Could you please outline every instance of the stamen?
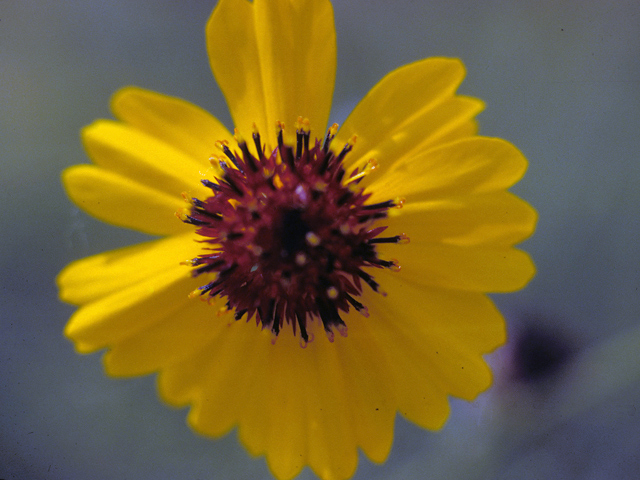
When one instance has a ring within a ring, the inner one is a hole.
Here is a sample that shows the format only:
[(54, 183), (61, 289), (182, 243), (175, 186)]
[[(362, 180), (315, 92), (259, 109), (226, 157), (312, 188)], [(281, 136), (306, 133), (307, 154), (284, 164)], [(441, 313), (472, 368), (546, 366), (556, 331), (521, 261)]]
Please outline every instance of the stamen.
[(239, 187), (233, 179), (229, 175), (225, 175), (224, 179), (227, 185), (233, 189), (240, 197), (244, 197), (244, 193)]
[(368, 318), (369, 317), (369, 313), (367, 307), (362, 304), (354, 299), (351, 295), (345, 293), (345, 296), (348, 302), (360, 313), (364, 316)]
[(308, 154), (309, 150), (310, 124), (309, 119), (299, 116), (296, 122), (296, 153), (295, 157), (297, 161), (301, 159), (303, 153)]
[[(257, 171), (257, 167), (253, 159), (253, 155), (249, 151), (248, 146), (246, 142), (239, 133), (237, 129), (234, 129), (235, 133), (234, 138), (236, 139), (238, 146), (242, 152), (244, 161), (254, 172)], [(239, 168), (240, 172), (243, 170)]]
[(378, 291), (379, 285), (378, 283), (374, 281), (372, 276), (361, 270), (359, 271), (358, 272), (358, 276), (364, 280), (370, 287), (370, 288), (376, 292)]
[(397, 235), (392, 237), (374, 238), (369, 239), (368, 242), (369, 244), (392, 243), (401, 243), (405, 244), (410, 242), (409, 237), (404, 234), (400, 234), (402, 235)]
[(338, 324), (336, 328), (341, 336), (346, 338), (348, 335), (348, 327), (345, 325), (347, 324), (341, 323), (343, 324)]
[(184, 223), (188, 223), (193, 225), (198, 226), (206, 225), (208, 222), (206, 221), (197, 219), (190, 215), (185, 215), (183, 219), (182, 217), (181, 219)]
[(357, 139), (357, 135), (353, 135), (345, 145), (339, 155), (337, 159), (338, 163), (342, 163), (342, 162), (346, 156), (353, 148)]
[(364, 210), (369, 210), (367, 211), (376, 210), (386, 210), (396, 205), (395, 204), (392, 200), (391, 200), (387, 200), (389, 201), (382, 202), (375, 204), (365, 205), (361, 208)]
[[(253, 123), (253, 131), (252, 135), (258, 156), (259, 162), (263, 162), (265, 158), (263, 148), (261, 142), (261, 138), (259, 132), (255, 123)], [(249, 157), (253, 162), (253, 159), (250, 155)], [(253, 170), (256, 171), (258, 170)]]
[(214, 263), (207, 264), (198, 268), (193, 270), (192, 273), (192, 277), (196, 277), (204, 273), (206, 273), (214, 271), (226, 263), (225, 262), (224, 260), (219, 260), (217, 261), (212, 262)]
[(190, 205), (193, 205), (193, 201), (192, 200), (187, 193), (187, 192), (182, 191), (181, 195), (184, 201)]
[(305, 315), (298, 312), (295, 313), (298, 324), (300, 330), (300, 334), (305, 343), (305, 347), (309, 339), (306, 328), (306, 322)]
[(201, 182), (205, 187), (209, 188), (215, 192), (219, 192), (220, 191), (220, 187), (217, 183), (211, 182), (212, 181), (206, 179), (202, 179)]
[(304, 118), (302, 122), (303, 137), (304, 147), (304, 153), (308, 155), (309, 150), (310, 132), (310, 123), (308, 118)]
[(328, 130), (325, 137), (324, 143), (322, 148), (323, 152), (325, 155), (328, 153), (330, 145), (336, 134), (338, 130), (339, 126), (337, 123), (334, 123)]
[(276, 121), (276, 134), (278, 143), (278, 147), (281, 149), (284, 148), (283, 133), (283, 131), (285, 127), (284, 123), (280, 121)]
[(298, 117), (296, 124), (297, 129), (296, 130), (296, 152), (295, 157), (297, 161), (301, 158), (302, 150), (302, 142), (303, 132), (301, 128), (301, 125), (302, 117)]
[(393, 259), (391, 260), (391, 264), (389, 267), (393, 272), (398, 273), (401, 271), (401, 267), (402, 268), (397, 259)]
[(357, 184), (364, 179), (367, 175), (378, 167), (377, 161), (373, 157), (367, 161), (367, 163), (363, 166), (362, 171), (358, 172), (357, 168), (354, 169), (346, 183), (349, 184)]

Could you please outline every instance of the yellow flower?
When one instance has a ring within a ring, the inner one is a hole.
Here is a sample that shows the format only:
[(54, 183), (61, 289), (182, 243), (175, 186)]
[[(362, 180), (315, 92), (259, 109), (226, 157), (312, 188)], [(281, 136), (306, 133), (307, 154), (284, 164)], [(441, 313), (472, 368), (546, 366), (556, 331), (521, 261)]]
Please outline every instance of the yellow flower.
[(237, 131), (234, 136), (210, 114), (185, 101), (133, 87), (124, 88), (114, 96), (112, 106), (117, 121), (99, 120), (82, 131), (83, 142), (93, 165), (72, 166), (62, 174), (67, 193), (78, 206), (102, 221), (163, 237), (147, 243), (83, 259), (69, 265), (58, 277), (61, 299), (80, 306), (64, 330), (81, 354), (107, 348), (103, 363), (110, 376), (131, 376), (157, 372), (161, 398), (175, 406), (190, 405), (188, 424), (205, 435), (222, 436), (237, 426), (240, 440), (253, 455), (265, 455), (271, 471), (279, 479), (291, 479), (307, 464), (322, 479), (347, 479), (356, 471), (358, 447), (374, 462), (384, 462), (391, 448), (396, 413), (425, 428), (440, 429), (449, 414), (448, 395), (471, 400), (491, 385), (491, 373), (481, 356), (505, 342), (505, 324), (486, 293), (521, 289), (535, 273), (530, 257), (513, 246), (532, 234), (537, 216), (530, 206), (507, 191), (525, 172), (527, 161), (515, 147), (503, 140), (478, 136), (474, 117), (483, 109), (482, 101), (454, 94), (465, 73), (459, 59), (431, 58), (399, 68), (382, 79), (355, 109), (338, 131), (335, 124), (327, 130), (336, 64), (336, 46), (332, 7), (328, 0), (221, 0), (207, 23), (206, 36), (212, 70), (228, 102)]

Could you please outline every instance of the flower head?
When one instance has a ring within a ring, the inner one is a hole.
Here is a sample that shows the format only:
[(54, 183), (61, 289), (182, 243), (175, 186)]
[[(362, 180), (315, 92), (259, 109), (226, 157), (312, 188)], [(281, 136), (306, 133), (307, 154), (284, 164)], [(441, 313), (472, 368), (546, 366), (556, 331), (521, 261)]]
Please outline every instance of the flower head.
[(68, 194), (78, 206), (106, 222), (163, 237), (154, 241), (72, 262), (58, 277), (61, 299), (80, 306), (64, 330), (82, 354), (106, 348), (105, 369), (114, 377), (157, 373), (161, 397), (175, 406), (191, 405), (187, 421), (202, 434), (220, 436), (235, 428), (250, 453), (265, 456), (276, 478), (291, 479), (307, 464), (323, 479), (350, 477), (356, 469), (358, 447), (374, 462), (383, 462), (390, 451), (396, 412), (425, 428), (440, 429), (449, 414), (448, 395), (471, 400), (491, 384), (491, 374), (481, 356), (505, 342), (504, 320), (485, 293), (521, 289), (535, 273), (530, 257), (513, 246), (532, 234), (537, 216), (530, 206), (506, 190), (523, 176), (527, 162), (515, 147), (503, 140), (478, 136), (475, 118), (483, 102), (454, 93), (465, 75), (461, 61), (437, 57), (410, 64), (387, 75), (362, 100), (341, 127), (327, 126), (336, 65), (336, 51), (332, 9), (328, 0), (220, 0), (205, 30), (212, 70), (228, 102), (236, 129), (233, 134), (208, 113), (185, 101), (133, 87), (118, 91), (111, 105), (117, 121), (100, 120), (83, 130), (84, 144), (93, 164), (70, 167), (62, 176)]

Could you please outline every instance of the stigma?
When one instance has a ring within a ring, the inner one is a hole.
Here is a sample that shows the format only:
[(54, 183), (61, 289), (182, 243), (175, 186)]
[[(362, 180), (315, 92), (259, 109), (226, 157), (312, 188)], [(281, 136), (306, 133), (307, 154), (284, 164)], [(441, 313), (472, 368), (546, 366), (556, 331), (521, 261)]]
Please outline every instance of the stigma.
[(343, 162), (356, 143), (355, 135), (339, 150), (334, 151), (331, 146), (339, 125), (333, 124), (322, 139), (311, 140), (309, 120), (299, 117), (296, 123), (296, 144), (291, 146), (284, 142), (284, 123), (276, 124), (277, 147), (270, 149), (263, 143), (259, 131), (254, 127), (251, 146), (235, 132), (236, 147), (232, 150), (226, 142), (216, 143), (221, 154), (210, 159), (222, 172), (215, 180), (201, 180), (212, 193), (202, 200), (184, 195), (190, 207), (187, 212), (178, 215), (182, 221), (195, 226), (203, 241), (203, 253), (183, 263), (192, 267), (192, 275), (206, 280), (189, 296), (212, 300), (219, 297), (225, 300), (224, 310), (233, 313), (235, 319), (255, 320), (257, 325), (271, 330), (274, 341), (285, 326), (289, 324), (303, 347), (314, 338), (313, 331), (321, 327), (331, 342), (337, 333), (347, 337), (347, 326), (341, 316), (353, 309), (365, 316), (369, 313), (360, 299), (365, 288), (383, 295), (379, 285), (369, 271), (370, 267), (400, 271), (398, 261), (379, 258), (376, 246), (385, 243), (405, 244), (410, 240), (404, 233), (380, 237), (387, 227), (379, 225), (391, 208), (400, 208), (404, 201), (399, 199), (369, 204), (370, 193), (357, 185), (378, 165), (373, 159), (347, 173)]

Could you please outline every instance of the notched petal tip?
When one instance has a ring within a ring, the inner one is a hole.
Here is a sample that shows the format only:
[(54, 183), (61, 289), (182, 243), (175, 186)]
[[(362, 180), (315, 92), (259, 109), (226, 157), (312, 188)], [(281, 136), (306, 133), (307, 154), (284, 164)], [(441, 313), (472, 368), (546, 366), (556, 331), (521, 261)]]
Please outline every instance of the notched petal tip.
[(529, 253), (519, 249), (515, 249), (518, 255), (518, 264), (513, 268), (517, 270), (517, 278), (519, 279), (519, 283), (514, 283), (513, 288), (506, 291), (510, 292), (520, 290), (526, 287), (535, 276), (537, 272), (536, 266), (532, 258)]
[(141, 98), (158, 96), (162, 94), (133, 85), (122, 87), (112, 94), (110, 101), (110, 110), (119, 118), (119, 113), (122, 109), (128, 107), (133, 102)]
[[(82, 304), (75, 299), (70, 291), (69, 285), (73, 282), (73, 272), (77, 265), (83, 260), (77, 260), (65, 266), (58, 274), (55, 278), (55, 283), (58, 290), (58, 296), (61, 301), (73, 305), (79, 305)], [(65, 336), (66, 334), (66, 328), (65, 330)]]

